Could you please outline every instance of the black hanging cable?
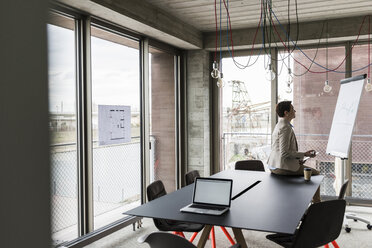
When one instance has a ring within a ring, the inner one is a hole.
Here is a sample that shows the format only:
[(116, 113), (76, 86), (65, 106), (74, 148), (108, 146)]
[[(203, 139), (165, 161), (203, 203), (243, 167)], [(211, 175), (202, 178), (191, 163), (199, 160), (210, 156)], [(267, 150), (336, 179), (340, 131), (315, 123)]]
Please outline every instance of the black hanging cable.
[[(319, 37), (319, 38), (316, 50), (314, 57), (311, 61), (310, 65), (306, 70), (306, 71), (300, 74), (296, 74), (292, 72), (292, 76), (293, 75), (297, 77), (300, 77), (304, 75), (309, 72), (316, 59), (316, 57), (317, 57), (320, 45), (324, 30), (325, 25), (325, 21), (323, 21), (323, 23), (321, 33)], [(293, 56), (292, 54), (291, 57)]]
[[(271, 57), (271, 50), (272, 34), (272, 14), (270, 10), (269, 15), (269, 49), (270, 59)], [(269, 0), (269, 7), (271, 10), (271, 6), (272, 0)]]
[[(294, 42), (293, 41), (294, 45), (292, 49), (290, 49), (290, 25), (291, 27), (290, 18), (290, 0), (288, 0), (288, 9), (287, 13), (288, 23), (288, 27), (287, 34), (286, 38), (288, 42), (287, 45), (288, 54), (283, 57), (275, 59), (273, 60), (278, 62), (284, 60), (293, 53), (297, 46), (297, 45), (299, 38), (299, 31), (300, 27), (299, 26), (298, 13), (297, 0), (295, 1), (296, 17), (296, 27), (297, 29), (296, 38)], [(272, 3), (270, 7), (269, 5), (269, 10), (271, 14), (272, 12)], [(278, 45), (276, 41), (273, 41), (274, 44), (275, 42), (275, 46), (278, 47)], [(273, 22), (272, 20), (271, 24)]]
[[(244, 65), (235, 60), (234, 56), (231, 56), (233, 61), (233, 62), (237, 68), (243, 70), (254, 65), (258, 60), (260, 54), (256, 56), (254, 62), (250, 63), (252, 55), (253, 49), (255, 42), (256, 36), (258, 32), (260, 26), (262, 22), (263, 13), (262, 9), (262, 0), (261, 0), (260, 7), (261, 7), (260, 20), (256, 29), (256, 33), (254, 38), (253, 43), (251, 50), (251, 54), (246, 64)], [(228, 43), (228, 35), (230, 30), (229, 27), (229, 18), (227, 18), (227, 45)], [(229, 1), (227, 0), (227, 4), (225, 6), (227, 15), (228, 15), (229, 7)], [(262, 51), (262, 48), (261, 49)]]

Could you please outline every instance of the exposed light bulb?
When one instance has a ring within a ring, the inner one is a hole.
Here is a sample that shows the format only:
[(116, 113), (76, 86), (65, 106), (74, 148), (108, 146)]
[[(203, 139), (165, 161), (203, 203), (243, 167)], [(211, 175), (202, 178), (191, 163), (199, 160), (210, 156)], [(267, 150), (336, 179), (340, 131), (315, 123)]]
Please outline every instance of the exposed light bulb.
[(287, 92), (285, 93), (289, 93), (287, 94), (292, 93), (292, 91), (291, 84), (289, 83), (287, 83), (287, 87), (285, 91)]
[(267, 72), (266, 70), (266, 74), (265, 76), (267, 80), (271, 81), (275, 79), (275, 74), (272, 69), (271, 66), (271, 65), (270, 63)]
[(212, 78), (217, 79), (219, 76), (220, 72), (218, 70), (218, 64), (215, 60), (213, 63), (213, 68), (211, 74)]
[(326, 79), (325, 84), (323, 88), (323, 91), (327, 93), (329, 93), (332, 89), (333, 88), (329, 85), (329, 81), (327, 80)]
[(368, 77), (367, 82), (365, 86), (365, 90), (368, 92), (372, 91), (372, 84), (370, 80), (370, 77), (369, 79)]
[(225, 81), (223, 79), (223, 73), (221, 72), (219, 77), (218, 78), (217, 82), (217, 86), (220, 88), (224, 87), (225, 83)]
[(293, 81), (291, 70), (291, 68), (288, 68), (287, 83), (288, 84), (292, 84), (292, 79)]

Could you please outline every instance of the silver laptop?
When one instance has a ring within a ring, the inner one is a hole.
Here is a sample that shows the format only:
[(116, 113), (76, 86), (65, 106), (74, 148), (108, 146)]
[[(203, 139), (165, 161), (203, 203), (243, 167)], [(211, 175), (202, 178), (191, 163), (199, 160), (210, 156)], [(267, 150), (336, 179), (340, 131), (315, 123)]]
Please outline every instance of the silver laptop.
[(202, 214), (215, 215), (221, 215), (229, 210), (231, 202), (232, 187), (232, 183), (233, 183), (231, 179), (207, 178), (196, 178), (194, 185), (194, 189), (193, 194), (192, 203), (180, 209), (181, 212), (186, 212)]

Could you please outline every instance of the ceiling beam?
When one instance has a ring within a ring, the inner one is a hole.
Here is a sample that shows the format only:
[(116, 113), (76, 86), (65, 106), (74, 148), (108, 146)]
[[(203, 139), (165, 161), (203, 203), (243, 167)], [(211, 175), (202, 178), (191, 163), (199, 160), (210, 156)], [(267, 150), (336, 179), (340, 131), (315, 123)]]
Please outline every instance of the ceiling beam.
[[(299, 28), (299, 38), (298, 45), (313, 44), (319, 42), (319, 37), (322, 43), (326, 42), (327, 32), (327, 21), (328, 23), (328, 42), (331, 43), (356, 40), (359, 30), (365, 16), (360, 16), (358, 17), (343, 18), (337, 19), (333, 19), (326, 21), (317, 21), (300, 23)], [(238, 50), (251, 48), (256, 30), (256, 28), (246, 28), (244, 29), (237, 29), (232, 31), (233, 39), (234, 49)], [(206, 32), (204, 35), (204, 49), (213, 51), (215, 48), (215, 42), (216, 36), (215, 32)], [(273, 29), (273, 33), (271, 46), (284, 47), (278, 36), (274, 28)], [(365, 21), (360, 33), (360, 39), (365, 39), (368, 34), (368, 17), (366, 17)], [(262, 43), (262, 29), (260, 28), (257, 34), (255, 44), (255, 48), (260, 48)], [(227, 50), (227, 35), (226, 31), (222, 31), (222, 50)], [(295, 38), (296, 40), (297, 30), (296, 24), (292, 23), (290, 33), (291, 38), (294, 42)], [(286, 37), (282, 27), (277, 25), (276, 30), (280, 35), (282, 40), (285, 41)], [(323, 36), (320, 37), (322, 29), (324, 24)], [(218, 37), (218, 50), (220, 47)], [(231, 42), (229, 41), (230, 50), (231, 48)], [(284, 29), (288, 28), (285, 24)], [(291, 47), (294, 43), (290, 43)]]
[(134, 32), (162, 41), (179, 48), (184, 49), (198, 49), (202, 48), (203, 42), (202, 33), (190, 25), (182, 21), (176, 17), (144, 1), (136, 0), (59, 0), (59, 2), (78, 9), (100, 18), (114, 23), (124, 27)]

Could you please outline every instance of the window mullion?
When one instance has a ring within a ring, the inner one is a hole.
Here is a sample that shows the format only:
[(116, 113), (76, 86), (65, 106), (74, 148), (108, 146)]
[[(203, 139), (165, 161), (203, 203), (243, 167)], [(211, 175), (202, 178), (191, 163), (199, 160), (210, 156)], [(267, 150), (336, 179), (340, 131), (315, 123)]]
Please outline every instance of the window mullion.
[(90, 18), (88, 17), (77, 21), (76, 34), (76, 43), (77, 51), (76, 55), (77, 59), (77, 103), (78, 125), (78, 197), (79, 205), (78, 209), (79, 221), (79, 237), (92, 231), (93, 231), (93, 187), (92, 180), (93, 176), (92, 165), (92, 131), (91, 118), (92, 114), (91, 105), (91, 71), (90, 26)]

